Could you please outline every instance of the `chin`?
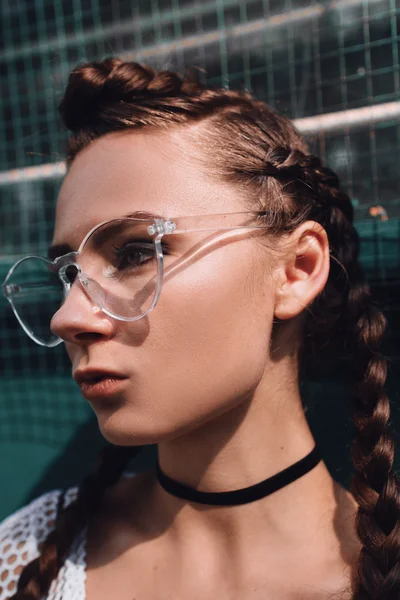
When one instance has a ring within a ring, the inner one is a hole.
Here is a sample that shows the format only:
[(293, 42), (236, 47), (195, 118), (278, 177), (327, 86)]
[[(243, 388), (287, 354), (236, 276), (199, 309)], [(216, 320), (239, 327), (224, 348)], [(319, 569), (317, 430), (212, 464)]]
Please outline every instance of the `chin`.
[(175, 436), (170, 431), (166, 431), (165, 428), (156, 429), (154, 419), (146, 423), (140, 423), (138, 419), (132, 419), (122, 418), (121, 415), (114, 414), (112, 415), (97, 415), (99, 428), (100, 432), (107, 441), (115, 445), (122, 446), (141, 446), (145, 445), (156, 444), (162, 441)]
[(108, 423), (99, 423), (100, 432), (106, 440), (112, 444), (120, 446), (140, 446), (154, 444), (159, 441), (159, 437), (152, 432), (146, 431), (140, 431), (135, 427), (129, 428), (116, 427)]
[(107, 441), (115, 445), (122, 446), (138, 446), (156, 444), (166, 441), (170, 441), (194, 431), (201, 423), (198, 422), (194, 423), (170, 422), (160, 417), (160, 426), (158, 427), (153, 415), (146, 419), (132, 418), (132, 413), (129, 417), (122, 415), (120, 411), (117, 411), (112, 414), (97, 414), (98, 424), (100, 432)]

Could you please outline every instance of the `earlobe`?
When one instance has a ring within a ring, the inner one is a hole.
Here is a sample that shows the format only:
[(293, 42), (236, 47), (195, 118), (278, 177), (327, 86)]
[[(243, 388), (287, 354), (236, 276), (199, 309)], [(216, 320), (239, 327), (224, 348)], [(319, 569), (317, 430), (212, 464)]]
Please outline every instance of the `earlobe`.
[(285, 249), (277, 282), (275, 298), (275, 317), (281, 320), (289, 319), (298, 315), (312, 303), (315, 298), (323, 289), (328, 278), (330, 261), (329, 252), (329, 244), (326, 232), (320, 224), (312, 221), (308, 221), (299, 226), (290, 236), (289, 242), (285, 244)]

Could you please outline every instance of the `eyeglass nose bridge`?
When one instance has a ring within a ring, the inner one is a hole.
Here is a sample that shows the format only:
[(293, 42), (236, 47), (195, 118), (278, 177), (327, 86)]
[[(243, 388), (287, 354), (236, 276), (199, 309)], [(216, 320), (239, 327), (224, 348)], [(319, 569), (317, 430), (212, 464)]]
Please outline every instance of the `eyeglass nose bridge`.
[(64, 265), (59, 269), (58, 274), (58, 275), (60, 279), (63, 284), (66, 294), (70, 291), (73, 281), (71, 282), (70, 278), (67, 274), (67, 270), (71, 267), (75, 267), (77, 272), (78, 277), (81, 271), (79, 266), (76, 262), (71, 262), (71, 263)]
[(54, 262), (54, 266), (57, 272), (57, 274), (63, 285), (64, 289), (65, 297), (67, 296), (71, 288), (73, 283), (67, 273), (67, 270), (71, 267), (75, 267), (76, 271), (76, 275), (78, 276), (80, 282), (84, 285), (85, 283), (85, 278), (77, 261), (77, 257), (79, 256), (79, 252), (71, 252), (58, 258)]
[(60, 258), (61, 266), (57, 265), (58, 268), (57, 273), (63, 285), (64, 291), (64, 299), (66, 299), (75, 280), (71, 282), (70, 278), (67, 273), (67, 270), (71, 267), (76, 267), (76, 275), (83, 289), (92, 302), (94, 302), (102, 311), (104, 307), (104, 291), (99, 284), (85, 275), (76, 261), (79, 252), (72, 252)]

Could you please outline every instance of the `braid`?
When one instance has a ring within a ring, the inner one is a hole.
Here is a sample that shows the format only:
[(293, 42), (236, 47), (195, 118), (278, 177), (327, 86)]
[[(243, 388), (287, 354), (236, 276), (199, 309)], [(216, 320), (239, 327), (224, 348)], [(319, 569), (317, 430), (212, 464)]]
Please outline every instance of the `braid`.
[(400, 518), (400, 481), (393, 473), (394, 451), (394, 444), (388, 425), (390, 414), (390, 402), (384, 390), (387, 371), (387, 362), (379, 352), (380, 343), (385, 331), (386, 321), (381, 311), (373, 304), (368, 286), (364, 283), (359, 265), (355, 262), (351, 276), (352, 283), (349, 291), (347, 305), (347, 320), (350, 333), (349, 338), (354, 359), (354, 372), (357, 384), (357, 393), (354, 400), (353, 411), (353, 420), (356, 430), (356, 436), (352, 449), (352, 457), (355, 470), (352, 483), (352, 492), (359, 506), (356, 522), (357, 532), (363, 544), (359, 567), (359, 588), (355, 596), (356, 600), (365, 600), (369, 598), (379, 598), (379, 600), (393, 600), (400, 597), (400, 542), (398, 533)]
[(17, 591), (10, 600), (40, 600), (48, 593), (51, 583), (56, 577), (65, 560), (74, 540), (87, 523), (88, 517), (95, 513), (100, 505), (105, 491), (118, 481), (129, 460), (139, 452), (140, 447), (121, 447), (109, 445), (99, 454), (97, 470), (85, 478), (80, 486), (76, 500), (63, 509), (65, 493), (61, 493), (59, 499), (55, 526), (43, 543), (40, 556), (26, 565), (21, 574), (18, 584)]
[(386, 325), (384, 314), (374, 304), (359, 262), (359, 237), (353, 225), (353, 208), (348, 195), (341, 189), (338, 177), (332, 170), (324, 166), (318, 157), (287, 147), (274, 147), (268, 154), (264, 173), (285, 183), (285, 192), (304, 204), (305, 192), (308, 200), (304, 207), (294, 206), (297, 220), (291, 220), (291, 227), (307, 218), (315, 219), (325, 227), (330, 241), (331, 259), (330, 275), (323, 293), (315, 300), (310, 314), (307, 318), (303, 354), (314, 353), (327, 343), (327, 333), (333, 337), (329, 341), (349, 354), (357, 391), (353, 401), (353, 421), (356, 433), (352, 448), (352, 457), (354, 468), (351, 490), (359, 506), (356, 521), (357, 533), (363, 545), (359, 559), (358, 570), (359, 581), (354, 600), (397, 600), (400, 596), (400, 482), (393, 472), (394, 444), (388, 425), (390, 416), (390, 402), (384, 391), (388, 363), (379, 352)]
[(110, 58), (100, 62), (94, 62), (80, 66), (71, 72), (65, 94), (60, 104), (60, 111), (65, 125), (69, 130), (74, 131), (89, 127), (106, 114), (108, 122), (112, 121), (112, 113), (109, 109), (117, 102), (120, 106), (134, 102), (145, 112), (143, 105), (148, 104), (156, 99), (160, 102), (167, 103), (169, 97), (177, 97), (190, 96), (195, 90), (200, 90), (203, 86), (198, 82), (192, 82), (179, 76), (179, 74), (169, 71), (156, 71), (149, 66), (145, 66), (134, 62), (124, 62), (115, 58)]
[(356, 433), (352, 448), (352, 457), (354, 468), (351, 491), (359, 506), (356, 521), (356, 529), (363, 546), (360, 555), (358, 569), (359, 583), (353, 600), (394, 600), (400, 598), (400, 543), (399, 534), (400, 512), (400, 482), (393, 472), (394, 444), (388, 425), (390, 416), (390, 402), (384, 390), (387, 372), (387, 360), (379, 353), (386, 326), (386, 320), (383, 314), (374, 304), (359, 262), (359, 237), (352, 223), (353, 213), (349, 197), (340, 189), (337, 177), (330, 169), (321, 166), (319, 159), (312, 157), (304, 163), (304, 181), (314, 181), (313, 191), (317, 193), (319, 202), (326, 205), (324, 225), (327, 231), (331, 248), (331, 274), (323, 294), (316, 300), (312, 316), (308, 321), (309, 326), (313, 321), (313, 339), (317, 334), (326, 341), (327, 324), (336, 331), (337, 344), (350, 354), (353, 374), (356, 384), (356, 392), (353, 402), (353, 421)]

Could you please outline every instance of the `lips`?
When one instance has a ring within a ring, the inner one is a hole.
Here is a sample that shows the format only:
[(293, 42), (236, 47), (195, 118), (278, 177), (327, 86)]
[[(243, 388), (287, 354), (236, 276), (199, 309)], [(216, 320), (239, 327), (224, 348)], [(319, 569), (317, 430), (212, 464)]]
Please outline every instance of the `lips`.
[(128, 377), (119, 373), (97, 369), (88, 369), (81, 371), (76, 371), (73, 376), (80, 387), (82, 395), (89, 400), (94, 400), (106, 397), (114, 396), (123, 388), (125, 383), (128, 379)]
[(84, 370), (77, 370), (73, 375), (74, 380), (79, 384), (77, 385), (86, 384), (92, 384), (97, 383), (104, 379), (109, 379), (116, 380), (121, 379), (125, 379), (128, 377), (123, 374), (106, 370), (98, 369), (88, 369)]

